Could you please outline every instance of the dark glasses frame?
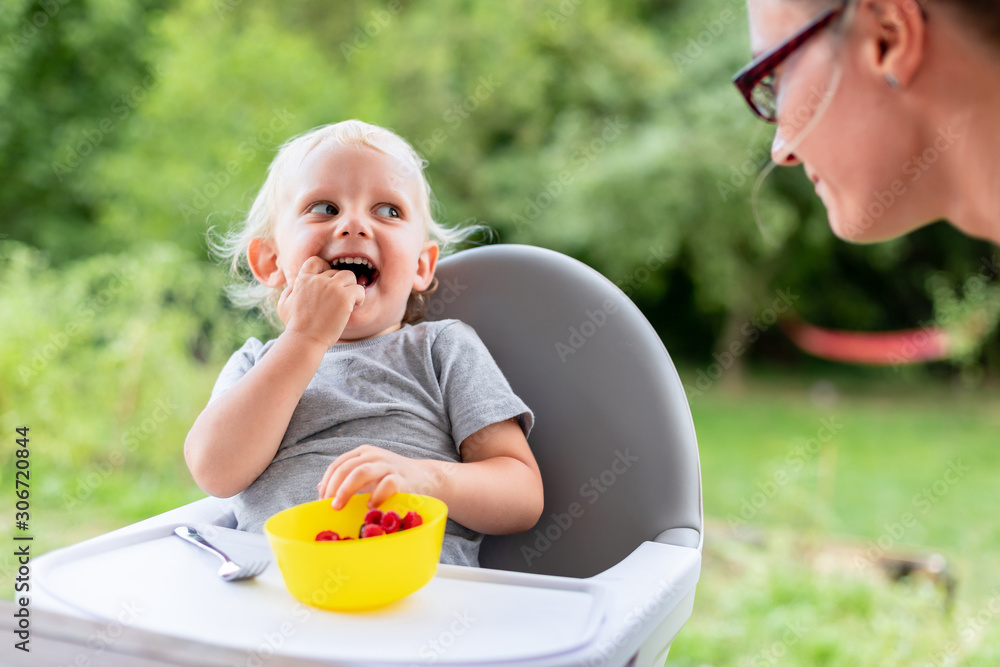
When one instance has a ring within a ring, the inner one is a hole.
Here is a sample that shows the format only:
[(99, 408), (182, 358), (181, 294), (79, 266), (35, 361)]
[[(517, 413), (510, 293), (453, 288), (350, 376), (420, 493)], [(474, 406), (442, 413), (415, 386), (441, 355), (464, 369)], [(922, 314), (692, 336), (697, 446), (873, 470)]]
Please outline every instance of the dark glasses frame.
[[(754, 89), (767, 77), (773, 74), (774, 70), (810, 39), (826, 27), (843, 12), (848, 3), (844, 3), (821, 13), (797, 32), (759, 56), (752, 61), (734, 76), (733, 82), (755, 114), (766, 122), (777, 123), (777, 112), (776, 105), (762, 107), (754, 97)], [(774, 93), (772, 85), (764, 84), (769, 86)]]

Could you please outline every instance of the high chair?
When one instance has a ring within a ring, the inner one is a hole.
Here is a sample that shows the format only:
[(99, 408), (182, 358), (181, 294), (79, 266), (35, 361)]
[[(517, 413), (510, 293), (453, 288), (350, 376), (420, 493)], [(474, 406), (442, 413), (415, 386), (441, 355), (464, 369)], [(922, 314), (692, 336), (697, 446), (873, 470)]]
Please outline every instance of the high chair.
[[(159, 585), (130, 574), (117, 555), (156, 539), (163, 542), (153, 553), (186, 546), (165, 536), (179, 523), (194, 524), (235, 553), (270, 555), (264, 537), (231, 530), (236, 522), (226, 500), (209, 497), (108, 534), (35, 559), (38, 607), (70, 616), (110, 620), (129, 595), (144, 600), (149, 611), (133, 623), (139, 629), (212, 647), (213, 664), (349, 664), (406, 665), (438, 663), (452, 665), (663, 665), (674, 637), (691, 614), (701, 563), (703, 524), (700, 467), (695, 432), (684, 390), (670, 358), (650, 324), (625, 294), (600, 273), (558, 252), (528, 246), (496, 245), (462, 251), (440, 261), (437, 272), (439, 287), (429, 302), (428, 319), (458, 318), (474, 326), (516, 392), (534, 410), (536, 421), (529, 442), (542, 472), (546, 507), (536, 527), (522, 534), (484, 537), (479, 569), (445, 565), (410, 607), (350, 616), (317, 611), (285, 634), (277, 631), (295, 619), (288, 610), (264, 623), (258, 617), (285, 603), (286, 590), (274, 594), (269, 611), (253, 614), (253, 589), (227, 583), (198, 596), (196, 605), (184, 607), (186, 576)], [(207, 629), (229, 611), (241, 618)]]

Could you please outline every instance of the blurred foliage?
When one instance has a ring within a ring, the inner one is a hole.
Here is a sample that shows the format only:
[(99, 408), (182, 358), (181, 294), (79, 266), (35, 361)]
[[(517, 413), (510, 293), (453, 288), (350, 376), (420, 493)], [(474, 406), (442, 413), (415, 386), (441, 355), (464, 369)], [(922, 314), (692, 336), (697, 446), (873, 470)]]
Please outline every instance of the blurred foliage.
[[(955, 285), (947, 274), (934, 273), (928, 280), (928, 289), (932, 296), (936, 321), (942, 325), (955, 341), (955, 361), (961, 366), (964, 379), (970, 384), (978, 384), (984, 369), (979, 361), (989, 340), (995, 337), (1000, 316), (1000, 288), (990, 276), (991, 265), (984, 262), (983, 270), (970, 276), (960, 285)], [(996, 349), (991, 347), (987, 351), (995, 357)]]
[[(1000, 367), (996, 330), (1000, 301), (995, 249), (941, 224), (878, 246), (852, 246), (833, 238), (814, 190), (799, 170), (777, 170), (754, 190), (768, 157), (771, 129), (753, 118), (729, 81), (750, 54), (742, 0), (513, 0), (501, 4), (460, 0), (345, 0), (336, 3), (223, 0), (6, 0), (0, 4), (0, 207), (0, 424), (7, 433), (26, 423), (33, 429), (33, 513), (42, 513), (39, 552), (74, 541), (200, 497), (181, 456), (183, 438), (205, 403), (221, 363), (249, 336), (268, 337), (265, 324), (230, 307), (221, 296), (226, 276), (205, 256), (205, 230), (239, 222), (279, 144), (311, 127), (353, 117), (393, 128), (424, 154), (443, 222), (475, 220), (496, 228), (502, 241), (550, 246), (584, 260), (618, 283), (656, 325), (673, 357), (695, 365), (710, 359), (715, 346), (770, 306), (779, 290), (795, 293), (799, 314), (817, 325), (866, 331), (944, 324), (964, 341), (955, 368), (974, 383)], [(729, 664), (721, 637), (761, 651), (784, 632), (787, 614), (803, 611), (817, 630), (793, 649), (802, 664), (864, 664), (873, 643), (843, 640), (877, 624), (887, 643), (926, 652), (951, 630), (941, 623), (922, 635), (929, 612), (920, 592), (901, 599), (837, 580), (815, 580), (782, 549), (721, 564), (759, 573), (754, 585), (707, 570), (709, 614), (682, 635), (675, 656)], [(731, 482), (705, 486), (734, 493), (753, 460), (772, 461), (745, 432), (755, 417), (779, 424), (787, 401), (770, 413), (753, 404), (739, 414), (728, 404), (697, 422), (732, 429), (709, 442), (732, 465)], [(905, 437), (878, 431), (880, 414), (862, 429), (874, 438), (859, 450), (885, 457), (851, 502), (839, 515), (861, 521), (880, 505), (881, 481), (926, 428)], [(927, 450), (987, 438), (947, 414)], [(772, 361), (792, 356), (765, 331), (750, 357)], [(794, 526), (826, 521), (790, 493)], [(990, 526), (992, 501), (968, 502), (975, 525)], [(9, 441), (0, 448), (0, 483), (12, 468)], [(10, 555), (0, 558), (0, 581), (13, 571)], [(886, 644), (882, 659), (910, 655)], [(720, 475), (706, 455), (706, 479)]]
[(105, 250), (106, 238), (100, 229), (98, 205), (99, 193), (91, 189), (87, 180), (79, 178), (95, 155), (114, 150), (122, 144), (122, 128), (144, 98), (143, 87), (152, 66), (146, 56), (149, 48), (147, 24), (168, 6), (167, 0), (88, 0), (84, 2), (5, 0), (0, 6), (0, 49), (0, 169), (5, 187), (0, 188), (0, 206), (4, 211), (0, 237), (20, 239), (50, 251), (56, 263)]
[[(48, 492), (61, 498), (66, 510), (74, 499), (85, 500), (112, 473), (124, 468), (136, 475), (156, 475), (185, 468), (180, 448), (190, 424), (204, 406), (218, 366), (250, 335), (267, 335), (261, 322), (229, 309), (221, 298), (222, 275), (192, 254), (164, 244), (138, 244), (125, 254), (100, 254), (56, 268), (42, 252), (11, 241), (0, 243), (0, 314), (8, 324), (0, 342), (0, 426), (11, 434), (16, 426), (30, 425), (49, 444), (33, 448), (33, 464), (48, 469), (38, 480), (77, 478), (78, 484), (60, 488), (33, 487), (42, 498)], [(96, 482), (87, 482), (89, 473), (96, 472)]]
[[(707, 360), (720, 335), (724, 341), (772, 302), (778, 289), (793, 290), (801, 316), (819, 325), (862, 330), (904, 329), (937, 316), (925, 280), (934, 271), (957, 287), (975, 273), (991, 249), (941, 224), (878, 247), (849, 246), (830, 234), (822, 208), (800, 170), (775, 170), (755, 192), (754, 184), (768, 157), (770, 129), (749, 114), (728, 79), (748, 56), (742, 1), (633, 0), (621, 3), (521, 0), (500, 4), (447, 0), (428, 2), (358, 0), (336, 4), (184, 0), (91, 0), (79, 3), (9, 2), (0, 13), (10, 58), (0, 59), (0, 169), (5, 177), (3, 235), (45, 250), (54, 265), (152, 240), (171, 243), (204, 257), (206, 227), (226, 229), (246, 211), (278, 144), (317, 125), (355, 116), (393, 129), (410, 140), (427, 159), (441, 218), (450, 223), (473, 219), (494, 226), (503, 241), (544, 245), (577, 256), (615, 280), (647, 312), (675, 356)], [(982, 337), (964, 349), (963, 364), (1000, 364), (994, 326), (984, 326)], [(990, 314), (1000, 302), (994, 289), (984, 292)]]

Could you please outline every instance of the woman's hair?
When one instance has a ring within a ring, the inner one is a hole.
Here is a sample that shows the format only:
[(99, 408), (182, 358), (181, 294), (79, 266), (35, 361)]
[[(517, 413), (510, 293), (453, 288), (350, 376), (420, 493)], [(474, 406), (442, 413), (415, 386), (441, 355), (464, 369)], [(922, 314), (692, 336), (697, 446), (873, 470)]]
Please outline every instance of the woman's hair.
[[(483, 225), (447, 226), (435, 221), (432, 211), (435, 201), (423, 170), (426, 164), (409, 143), (389, 130), (357, 120), (347, 121), (321, 126), (292, 138), (284, 143), (268, 168), (266, 178), (243, 222), (227, 232), (217, 236), (209, 229), (208, 247), (219, 260), (229, 265), (234, 282), (225, 289), (233, 304), (249, 308), (258, 307), (277, 325), (277, 302), (283, 288), (267, 287), (256, 280), (249, 267), (247, 252), (252, 238), (273, 238), (280, 187), (289, 167), (300, 164), (309, 152), (320, 145), (329, 144), (372, 149), (393, 156), (403, 164), (405, 173), (421, 180), (416, 214), (423, 219), (427, 239), (438, 243), (442, 257), (477, 232), (490, 230)], [(403, 321), (409, 323), (421, 320), (426, 312), (426, 297), (438, 287), (435, 278), (430, 288), (424, 292), (411, 291)]]
[[(976, 33), (987, 43), (996, 48), (1000, 49), (1000, 4), (997, 0), (916, 0), (922, 6), (928, 5), (931, 1), (935, 4), (948, 6), (952, 8), (958, 19), (962, 21), (966, 28)], [(857, 0), (796, 0), (800, 2), (804, 1), (817, 7), (831, 7), (836, 5), (854, 2), (856, 4)]]
[(934, 1), (953, 6), (968, 28), (978, 33), (988, 43), (993, 47), (1000, 48), (1000, 4), (995, 0), (936, 0)]

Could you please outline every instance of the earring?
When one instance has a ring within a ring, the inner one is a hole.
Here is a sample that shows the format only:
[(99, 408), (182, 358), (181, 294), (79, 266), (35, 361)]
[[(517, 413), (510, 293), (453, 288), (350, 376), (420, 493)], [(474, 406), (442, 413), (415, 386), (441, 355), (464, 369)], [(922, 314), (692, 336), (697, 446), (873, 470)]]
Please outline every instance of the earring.
[(898, 79), (891, 73), (885, 75), (886, 81), (890, 87), (894, 89), (898, 89), (899, 85)]

